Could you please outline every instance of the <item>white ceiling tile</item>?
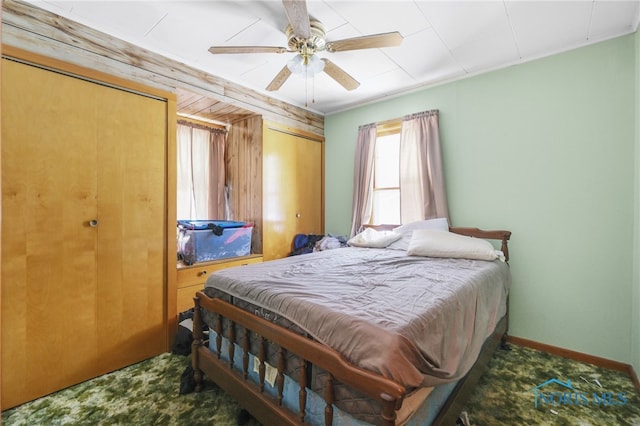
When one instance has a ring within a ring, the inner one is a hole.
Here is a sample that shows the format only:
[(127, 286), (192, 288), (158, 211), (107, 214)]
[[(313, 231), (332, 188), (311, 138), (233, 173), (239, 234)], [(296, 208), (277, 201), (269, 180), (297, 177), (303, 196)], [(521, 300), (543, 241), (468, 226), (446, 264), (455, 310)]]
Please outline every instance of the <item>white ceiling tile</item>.
[[(271, 0), (267, 1), (253, 0), (243, 0), (239, 1), (227, 0), (205, 0), (206, 3), (211, 3), (217, 12), (222, 13), (222, 12), (231, 14), (235, 19), (247, 17), (253, 17), (262, 20), (265, 24), (270, 25), (275, 29), (280, 29), (283, 33), (288, 23), (287, 18), (281, 1)], [(150, 0), (141, 0), (145, 2)], [(204, 1), (202, 0), (194, 0), (197, 1)]]
[(240, 17), (226, 10), (216, 8), (215, 6), (205, 2), (189, 2), (178, 4), (171, 2), (167, 15), (148, 35), (147, 38), (163, 45), (178, 45), (189, 50), (189, 46), (183, 44), (200, 44), (225, 43), (240, 32), (258, 24), (260, 19), (249, 14)]
[(576, 47), (587, 42), (588, 31), (592, 5), (592, 1), (579, 1), (506, 1), (507, 12), (510, 19), (518, 48), (522, 58), (529, 59), (554, 53)]
[[(250, 23), (239, 32), (234, 33), (232, 36), (222, 39), (217, 31), (207, 31), (208, 38), (201, 40), (197, 38), (201, 36), (194, 35), (193, 42), (207, 44), (207, 49), (211, 46), (272, 46), (287, 47), (287, 38), (284, 32), (265, 23), (259, 20)], [(227, 29), (226, 33), (233, 31), (239, 31), (226, 24)], [(190, 31), (193, 34), (197, 34), (197, 29)]]
[(386, 52), (397, 64), (417, 81), (425, 81), (433, 78), (440, 79), (446, 74), (453, 72), (459, 72), (461, 69), (459, 64), (455, 61), (450, 52), (443, 44), (433, 29), (428, 29), (404, 38), (402, 47), (387, 48)]
[(420, 1), (418, 5), (437, 33), (449, 48), (453, 49), (478, 39), (489, 39), (496, 41), (495, 33), (499, 33), (501, 37), (510, 37), (510, 28), (503, 2), (467, 1), (444, 2)]
[(245, 54), (223, 55), (214, 55), (205, 50), (198, 56), (197, 63), (198, 68), (217, 76), (225, 78), (231, 81), (239, 82), (242, 81), (244, 85), (251, 83), (251, 87), (256, 83), (260, 88), (264, 87), (260, 81), (249, 81), (245, 75), (253, 70), (266, 64), (272, 64), (280, 70), (287, 60), (291, 58), (294, 54)]
[[(327, 2), (319, 0), (311, 0), (307, 2), (307, 8), (310, 18), (317, 20), (321, 22), (327, 34), (335, 29), (347, 24), (347, 21), (334, 10)], [(280, 2), (277, 3), (281, 6)]]
[(74, 1), (72, 10), (75, 15), (83, 19), (99, 22), (101, 28), (108, 30), (115, 35), (122, 35), (126, 37), (144, 37), (167, 13), (169, 3), (122, 1), (106, 2), (102, 1)]
[(349, 23), (345, 23), (327, 32), (326, 33), (326, 41), (334, 41), (359, 37), (363, 35), (354, 27)]
[(404, 70), (398, 68), (381, 74), (379, 74), (363, 82), (365, 89), (363, 95), (368, 98), (373, 97), (378, 93), (387, 94), (392, 94), (396, 92), (399, 84), (405, 84), (410, 83), (409, 86), (417, 84), (419, 82), (406, 73)]
[(640, 2), (628, 1), (605, 1), (595, 0), (589, 33), (589, 38), (596, 39), (601, 39), (632, 32), (634, 23), (637, 22), (640, 11)]
[(519, 53), (509, 31), (502, 31), (496, 26), (496, 31), (491, 34), (486, 34), (481, 38), (475, 38), (455, 48), (451, 51), (452, 55), (455, 59), (464, 69), (470, 73), (476, 73), (483, 70), (495, 68), (497, 65), (504, 64), (509, 65), (520, 61)]
[(284, 33), (267, 21), (248, 14), (238, 17), (233, 10), (222, 10), (204, 2), (187, 2), (187, 4), (172, 4), (168, 14), (145, 38), (146, 42), (160, 46), (173, 56), (184, 56), (191, 59), (191, 63), (197, 64), (212, 72), (217, 71), (219, 76), (232, 79), (261, 63), (269, 59), (266, 54), (214, 55), (208, 52), (210, 46), (243, 45), (271, 45), (287, 47)]
[(510, 65), (520, 61), (519, 56), (514, 44), (508, 39), (504, 39), (492, 45), (487, 43), (488, 39), (472, 41), (458, 47), (451, 52), (457, 63), (469, 73), (474, 74), (486, 70), (493, 69), (502, 65)]
[(429, 23), (424, 17), (414, 1), (390, 1), (335, 1), (331, 2), (331, 6), (347, 21), (363, 35), (398, 31), (404, 36), (412, 34), (423, 30), (429, 27)]
[(455, 59), (467, 72), (472, 73), (495, 67), (495, 63), (511, 63), (520, 59), (503, 2), (431, 2), (427, 1), (417, 3), (440, 38), (449, 49)]

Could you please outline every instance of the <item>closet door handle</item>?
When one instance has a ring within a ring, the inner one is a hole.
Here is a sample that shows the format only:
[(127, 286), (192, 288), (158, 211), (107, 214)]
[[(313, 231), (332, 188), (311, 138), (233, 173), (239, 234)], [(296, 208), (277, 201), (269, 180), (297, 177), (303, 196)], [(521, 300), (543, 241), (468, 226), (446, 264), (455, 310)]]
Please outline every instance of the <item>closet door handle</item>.
[(98, 225), (98, 220), (94, 219), (89, 221), (89, 226), (92, 227), (97, 227)]
[(296, 218), (301, 218), (301, 213), (296, 213)]

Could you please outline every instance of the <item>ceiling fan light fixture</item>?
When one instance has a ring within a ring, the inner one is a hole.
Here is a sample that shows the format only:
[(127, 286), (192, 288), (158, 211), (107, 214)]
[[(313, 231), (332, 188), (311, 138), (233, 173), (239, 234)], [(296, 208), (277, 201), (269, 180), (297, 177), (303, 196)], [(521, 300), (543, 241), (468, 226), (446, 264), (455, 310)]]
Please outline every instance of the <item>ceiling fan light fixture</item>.
[(331, 41), (326, 41), (326, 33), (321, 22), (311, 18), (308, 13), (306, 4), (308, 0), (282, 0), (289, 23), (285, 30), (288, 43), (288, 48), (273, 46), (213, 46), (209, 49), (209, 53), (216, 54), (279, 53), (298, 53), (295, 57), (288, 61), (265, 89), (271, 92), (279, 89), (293, 73), (313, 82), (315, 75), (323, 71), (347, 90), (354, 90), (359, 87), (360, 83), (342, 69), (327, 58), (321, 58), (314, 56), (318, 52), (337, 52), (398, 46), (402, 43), (403, 37), (398, 31), (382, 33)]
[(310, 78), (323, 71), (325, 63), (315, 55), (306, 55), (298, 54), (289, 61), (288, 60), (287, 66), (292, 73), (306, 78)]

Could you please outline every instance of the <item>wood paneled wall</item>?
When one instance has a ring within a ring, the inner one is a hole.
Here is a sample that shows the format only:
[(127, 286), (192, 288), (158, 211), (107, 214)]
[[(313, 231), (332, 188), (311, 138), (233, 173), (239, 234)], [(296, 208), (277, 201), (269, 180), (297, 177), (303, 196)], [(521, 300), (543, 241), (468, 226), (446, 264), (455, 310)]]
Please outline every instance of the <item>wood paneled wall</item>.
[(227, 140), (227, 185), (230, 190), (230, 200), (231, 219), (254, 223), (252, 243), (252, 253), (263, 253), (262, 229), (263, 209), (262, 199), (263, 192), (262, 132), (263, 122), (262, 117), (256, 116), (236, 122), (231, 128)]
[[(324, 116), (275, 99), (215, 76), (188, 66), (105, 34), (93, 29), (18, 0), (2, 0), (2, 40), (5, 44), (47, 56), (175, 93), (178, 89), (200, 95), (214, 108), (219, 108), (222, 115), (231, 107), (248, 111), (276, 122), (320, 135), (324, 134)], [(224, 115), (218, 120), (226, 122)]]

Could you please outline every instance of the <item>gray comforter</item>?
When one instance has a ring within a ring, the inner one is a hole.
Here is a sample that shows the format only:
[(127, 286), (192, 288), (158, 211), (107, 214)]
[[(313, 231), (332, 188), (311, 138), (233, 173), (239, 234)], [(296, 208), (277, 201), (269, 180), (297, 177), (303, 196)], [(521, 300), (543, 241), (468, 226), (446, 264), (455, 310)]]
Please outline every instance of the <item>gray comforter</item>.
[(430, 386), (459, 379), (472, 367), (486, 338), (493, 332), (498, 321), (504, 316), (511, 277), (508, 265), (502, 262), (459, 259), (442, 259), (408, 256), (405, 251), (351, 247), (319, 252), (219, 271), (208, 278), (205, 287), (213, 287), (289, 319), (319, 341), (335, 349), (352, 363), (392, 379), (407, 387)]

